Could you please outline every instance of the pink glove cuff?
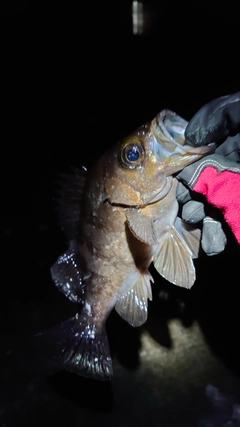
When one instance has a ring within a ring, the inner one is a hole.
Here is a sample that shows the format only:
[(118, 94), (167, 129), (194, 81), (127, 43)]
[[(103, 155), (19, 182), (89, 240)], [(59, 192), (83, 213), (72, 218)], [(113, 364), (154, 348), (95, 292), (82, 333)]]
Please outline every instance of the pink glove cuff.
[(222, 172), (217, 171), (215, 168), (210, 166), (205, 168), (201, 173), (193, 189), (195, 191), (204, 195), (208, 201), (210, 203), (222, 211), (225, 219), (231, 228), (238, 242), (240, 243), (240, 174), (226, 170)]

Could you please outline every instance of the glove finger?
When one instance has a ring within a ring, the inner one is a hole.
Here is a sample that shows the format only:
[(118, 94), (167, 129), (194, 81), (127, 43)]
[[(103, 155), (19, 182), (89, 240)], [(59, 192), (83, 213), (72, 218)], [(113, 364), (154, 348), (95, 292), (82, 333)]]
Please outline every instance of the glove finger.
[(240, 134), (236, 134), (238, 135), (232, 136), (227, 138), (225, 142), (216, 149), (215, 153), (222, 155), (229, 158), (231, 160), (236, 162), (240, 162)]
[(221, 223), (208, 216), (206, 216), (203, 221), (202, 234), (202, 238), (201, 242), (202, 248), (204, 251), (208, 256), (212, 256), (221, 253), (224, 249), (226, 245), (227, 241), (226, 236), (222, 228), (222, 227)]
[(190, 200), (191, 200), (190, 192), (188, 188), (185, 185), (180, 182), (179, 182), (177, 187), (176, 196), (177, 199), (179, 203), (183, 204)]
[(193, 116), (185, 130), (185, 136), (186, 140), (195, 146), (205, 145), (211, 142), (221, 144), (230, 134), (233, 135), (240, 131), (240, 123), (239, 119), (240, 115), (240, 91), (238, 93), (217, 98), (205, 105)]
[(232, 160), (230, 155), (229, 157), (214, 153), (203, 158), (203, 159), (199, 160), (191, 165), (187, 166), (177, 175), (176, 174), (177, 179), (181, 181), (186, 185), (192, 190), (202, 193), (203, 192), (196, 188), (196, 183), (199, 182), (199, 177), (206, 168), (212, 167), (218, 171), (222, 172), (226, 170), (233, 172), (240, 173), (240, 163), (233, 161)]
[[(200, 159), (192, 164), (187, 166), (179, 173), (176, 176), (177, 179), (186, 185), (191, 189), (192, 189), (198, 178), (199, 174), (202, 170), (201, 166), (204, 159)], [(206, 156), (205, 159), (207, 158), (207, 159), (211, 158), (210, 156)]]
[(193, 224), (197, 223), (202, 220), (203, 220), (206, 214), (205, 211), (204, 204), (198, 201), (192, 200), (184, 204), (182, 208), (182, 215), (181, 213), (182, 218), (185, 222)]

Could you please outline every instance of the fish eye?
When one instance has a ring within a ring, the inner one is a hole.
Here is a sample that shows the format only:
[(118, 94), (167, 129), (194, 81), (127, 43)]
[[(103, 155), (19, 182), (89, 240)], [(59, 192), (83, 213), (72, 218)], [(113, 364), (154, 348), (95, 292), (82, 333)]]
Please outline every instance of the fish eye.
[(121, 145), (119, 153), (119, 159), (122, 165), (129, 168), (134, 168), (140, 165), (142, 162), (143, 157), (144, 153), (144, 149), (140, 141), (136, 140), (130, 140)]

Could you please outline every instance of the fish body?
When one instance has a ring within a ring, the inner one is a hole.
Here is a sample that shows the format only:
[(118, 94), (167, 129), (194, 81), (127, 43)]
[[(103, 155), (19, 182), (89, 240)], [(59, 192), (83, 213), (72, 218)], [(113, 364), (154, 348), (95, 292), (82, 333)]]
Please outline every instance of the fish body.
[(194, 148), (187, 145), (183, 135), (188, 122), (169, 110), (164, 110), (154, 119), (141, 127), (104, 153), (89, 171), (83, 168), (67, 178), (59, 201), (59, 210), (62, 227), (65, 232), (69, 246), (67, 251), (61, 255), (51, 269), (52, 278), (59, 290), (72, 301), (81, 305), (81, 309), (75, 316), (46, 333), (50, 344), (54, 342), (53, 354), (55, 359), (67, 369), (81, 375), (95, 379), (108, 380), (112, 378), (112, 364), (105, 324), (110, 313), (114, 307), (121, 317), (133, 326), (141, 326), (147, 320), (148, 300), (152, 299), (151, 284), (153, 280), (148, 269), (152, 262), (159, 273), (169, 281), (179, 286), (190, 288), (195, 280), (195, 271), (192, 259), (197, 257), (200, 239), (200, 230), (185, 224), (177, 217), (178, 205), (176, 198), (177, 179), (173, 175), (186, 166), (212, 151), (212, 146)]

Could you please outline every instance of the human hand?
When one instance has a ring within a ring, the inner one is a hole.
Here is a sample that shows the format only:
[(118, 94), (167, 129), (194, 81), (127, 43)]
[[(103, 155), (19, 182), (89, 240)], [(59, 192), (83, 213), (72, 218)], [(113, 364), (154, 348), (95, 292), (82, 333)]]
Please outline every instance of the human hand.
[(240, 92), (234, 94), (215, 99), (201, 108), (190, 121), (185, 132), (185, 136), (188, 142), (194, 146), (200, 146), (214, 142), (219, 146), (213, 154), (207, 156), (182, 170), (177, 176), (179, 183), (177, 191), (177, 198), (181, 207), (181, 216), (184, 221), (194, 224), (202, 221), (202, 247), (207, 255), (214, 255), (224, 250), (227, 240), (218, 217), (214, 218), (211, 212), (219, 210), (232, 230), (238, 242), (240, 243)]

